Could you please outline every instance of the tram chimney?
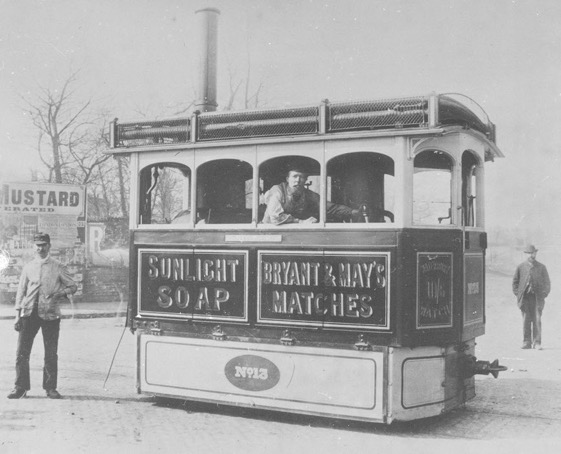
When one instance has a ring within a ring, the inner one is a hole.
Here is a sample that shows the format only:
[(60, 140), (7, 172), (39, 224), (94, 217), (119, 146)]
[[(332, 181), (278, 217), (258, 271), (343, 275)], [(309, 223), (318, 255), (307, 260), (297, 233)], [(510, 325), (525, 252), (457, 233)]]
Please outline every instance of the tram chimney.
[(215, 111), (217, 106), (216, 98), (217, 92), (217, 28), (218, 18), (220, 11), (215, 8), (205, 8), (196, 11), (197, 21), (197, 48), (198, 76), (195, 109), (201, 112)]

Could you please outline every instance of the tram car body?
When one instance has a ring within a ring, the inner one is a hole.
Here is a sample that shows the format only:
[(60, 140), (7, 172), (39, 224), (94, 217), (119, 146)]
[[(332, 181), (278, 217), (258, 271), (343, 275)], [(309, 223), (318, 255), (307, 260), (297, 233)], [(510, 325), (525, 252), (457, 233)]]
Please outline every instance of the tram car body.
[[(498, 375), (500, 365), (476, 359), (475, 339), (485, 333), (485, 258), (487, 239), (484, 227), (484, 165), (503, 155), (495, 143), (495, 127), (475, 103), (461, 95), (432, 95), (359, 102), (331, 103), (326, 100), (315, 106), (233, 112), (204, 112), (182, 119), (120, 123), (116, 120), (111, 127), (111, 153), (130, 156), (131, 188), (130, 222), (131, 226), (129, 326), (137, 335), (137, 392), (221, 404), (384, 423), (430, 417), (458, 407), (475, 396), (474, 373)], [(295, 161), (307, 176), (307, 189), (318, 194), (317, 223), (264, 223), (266, 192), (285, 181), (286, 171)], [(330, 216), (333, 204), (349, 207), (360, 214), (344, 221)]]

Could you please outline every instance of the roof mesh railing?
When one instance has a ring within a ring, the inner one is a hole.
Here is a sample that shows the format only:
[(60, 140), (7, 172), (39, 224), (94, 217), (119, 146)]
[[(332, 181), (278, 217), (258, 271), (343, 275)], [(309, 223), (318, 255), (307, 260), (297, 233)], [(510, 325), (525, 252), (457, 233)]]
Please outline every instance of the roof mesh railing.
[(319, 107), (304, 107), (288, 109), (283, 109), (227, 112), (223, 113), (204, 113), (199, 115), (197, 141), (222, 140), (257, 137), (310, 134), (317, 133), (319, 129)]
[(338, 103), (330, 104), (329, 110), (327, 131), (339, 131), (361, 129), (375, 129), (409, 127), (418, 127), (426, 125), (428, 121), (428, 97), (417, 97), (415, 98), (398, 98), (373, 101)]
[(111, 147), (132, 147), (193, 142), (203, 142), (272, 137), (335, 133), (349, 131), (372, 130), (393, 130), (401, 128), (426, 128), (441, 125), (458, 125), (475, 129), (485, 134), (494, 142), (494, 126), (487, 118), (483, 119), (475, 113), (473, 106), (468, 106), (449, 95), (433, 95), (402, 98), (393, 98), (371, 101), (335, 102), (323, 101), (321, 105), (276, 109), (196, 113), (190, 118), (120, 123), (116, 120), (111, 124)]
[(115, 138), (116, 146), (128, 147), (159, 144), (178, 143), (186, 142), (190, 140), (190, 119), (186, 118), (176, 119), (132, 122), (117, 124), (116, 136)]

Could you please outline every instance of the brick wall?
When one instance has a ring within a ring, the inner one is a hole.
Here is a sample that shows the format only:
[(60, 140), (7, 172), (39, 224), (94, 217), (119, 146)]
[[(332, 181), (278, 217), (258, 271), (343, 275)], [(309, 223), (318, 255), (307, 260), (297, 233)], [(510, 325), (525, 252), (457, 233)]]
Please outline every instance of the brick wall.
[(84, 275), (83, 290), (83, 295), (79, 297), (79, 301), (86, 302), (113, 302), (126, 301), (128, 297), (128, 291), (129, 269), (126, 267), (88, 267), (85, 271)]

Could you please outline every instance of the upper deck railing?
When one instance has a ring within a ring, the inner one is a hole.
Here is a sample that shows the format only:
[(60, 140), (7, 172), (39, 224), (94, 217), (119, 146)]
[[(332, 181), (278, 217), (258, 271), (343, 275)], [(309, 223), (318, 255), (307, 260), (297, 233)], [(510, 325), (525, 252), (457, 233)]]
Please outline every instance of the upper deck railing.
[(495, 143), (495, 125), (491, 123), (483, 110), (471, 99), (458, 94), (440, 95), (432, 94), (425, 96), (387, 99), (372, 101), (362, 101), (335, 103), (324, 101), (318, 106), (275, 109), (197, 113), (189, 118), (119, 123), (117, 119), (111, 123), (110, 138), (110, 148), (122, 148), (189, 143), (272, 137), (329, 134), (365, 130), (425, 129), (451, 125), (458, 125), (479, 131)]

